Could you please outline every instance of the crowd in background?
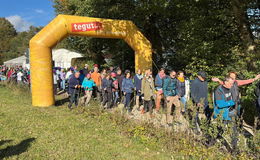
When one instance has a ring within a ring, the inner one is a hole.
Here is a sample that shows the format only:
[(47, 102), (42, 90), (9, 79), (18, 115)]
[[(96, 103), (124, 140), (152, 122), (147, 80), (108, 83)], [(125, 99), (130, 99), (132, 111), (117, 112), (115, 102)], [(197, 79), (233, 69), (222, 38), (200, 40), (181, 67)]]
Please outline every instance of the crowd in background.
[(26, 68), (21, 67), (23, 66), (10, 67), (2, 66), (0, 64), (0, 81), (8, 81), (17, 82), (19, 84), (25, 84), (29, 85), (30, 83), (30, 70)]
[[(196, 119), (199, 113), (203, 113), (206, 119), (216, 118), (219, 116), (225, 121), (230, 121), (232, 117), (241, 115), (240, 111), (241, 107), (239, 88), (241, 86), (249, 84), (260, 79), (260, 75), (257, 75), (254, 79), (244, 80), (237, 80), (237, 76), (235, 72), (230, 72), (223, 81), (217, 78), (210, 79), (220, 85), (215, 90), (213, 96), (213, 103), (214, 109), (212, 112), (209, 107), (208, 94), (209, 95), (207, 74), (203, 71), (198, 72), (196, 78), (192, 81), (187, 78), (183, 71), (170, 71), (168, 76), (164, 68), (160, 69), (154, 79), (152, 69), (146, 69), (145, 71), (137, 70), (134, 75), (128, 70), (123, 71), (119, 68), (110, 67), (99, 71), (99, 65), (95, 64), (92, 69), (86, 64), (84, 68), (79, 70), (77, 66), (72, 67), (67, 70), (58, 67), (53, 69), (53, 75), (54, 93), (57, 94), (59, 92), (64, 91), (68, 93), (70, 101), (68, 107), (72, 110), (73, 105), (78, 106), (79, 104), (79, 99), (82, 98), (84, 107), (90, 104), (91, 99), (99, 101), (102, 107), (108, 109), (119, 106), (118, 104), (123, 103), (126, 110), (131, 114), (132, 106), (135, 105), (142, 114), (148, 112), (152, 115), (158, 113), (162, 107), (166, 112), (166, 120), (169, 125), (178, 120), (181, 114), (187, 113), (187, 103), (191, 97), (191, 99), (197, 111)], [(12, 67), (0, 66), (0, 81), (14, 81), (20, 84), (30, 84), (30, 71), (21, 67)], [(258, 107), (259, 113), (260, 97), (260, 83), (258, 83), (256, 91)], [(169, 118), (173, 114), (173, 118)]]

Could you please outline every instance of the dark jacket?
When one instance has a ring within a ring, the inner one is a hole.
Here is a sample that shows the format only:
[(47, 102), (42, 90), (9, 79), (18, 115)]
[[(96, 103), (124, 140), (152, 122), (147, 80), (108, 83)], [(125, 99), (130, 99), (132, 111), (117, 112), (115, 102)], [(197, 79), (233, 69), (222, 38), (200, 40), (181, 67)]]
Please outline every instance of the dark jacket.
[(223, 87), (221, 84), (216, 90), (214, 94), (214, 101), (215, 99), (214, 108), (214, 116), (212, 117), (216, 118), (219, 114), (221, 115), (223, 120), (231, 120), (231, 118), (229, 114), (230, 108), (231, 107), (235, 106), (235, 102), (232, 97), (233, 97), (232, 94), (231, 89), (223, 89)]
[(116, 78), (118, 80), (119, 90), (122, 90), (122, 84), (124, 77), (123, 75), (117, 75)]
[(177, 87), (177, 80), (176, 78), (172, 78), (169, 76), (167, 76), (167, 77), (163, 79), (163, 92), (165, 97), (170, 96), (176, 96), (178, 94)]
[(84, 75), (86, 76), (89, 72), (89, 70), (85, 68), (83, 69), (82, 70)]
[[(113, 83), (112, 79), (106, 80), (108, 79), (104, 78), (102, 80), (102, 89), (107, 92), (110, 93), (112, 93)], [(104, 90), (105, 89), (107, 90)]]
[(155, 87), (158, 88), (163, 88), (163, 79), (158, 75), (160, 74), (157, 74), (155, 80)]
[(134, 87), (132, 79), (130, 79), (124, 78), (122, 84), (122, 91), (128, 93), (132, 93), (134, 88)]
[(258, 96), (260, 99), (260, 80), (257, 84), (257, 86), (255, 90), (255, 94), (257, 98)]
[(240, 103), (240, 95), (239, 90), (238, 83), (235, 81), (231, 89), (233, 99), (236, 103)]
[(142, 81), (143, 77), (142, 75), (137, 76), (136, 74), (134, 77), (134, 85), (137, 91), (141, 90), (142, 85)]
[(202, 98), (203, 100), (204, 98), (204, 106), (206, 107), (208, 104), (208, 85), (206, 81), (200, 81), (197, 77), (196, 79), (192, 81), (191, 86), (191, 96), (194, 102), (196, 103), (200, 103)]
[(185, 96), (185, 82), (186, 81), (182, 82), (181, 81), (177, 79), (177, 87), (178, 95), (181, 97)]
[(70, 79), (69, 80), (69, 94), (73, 94), (75, 91), (75, 86), (80, 84), (80, 83), (79, 79), (74, 76), (76, 75), (72, 75)]

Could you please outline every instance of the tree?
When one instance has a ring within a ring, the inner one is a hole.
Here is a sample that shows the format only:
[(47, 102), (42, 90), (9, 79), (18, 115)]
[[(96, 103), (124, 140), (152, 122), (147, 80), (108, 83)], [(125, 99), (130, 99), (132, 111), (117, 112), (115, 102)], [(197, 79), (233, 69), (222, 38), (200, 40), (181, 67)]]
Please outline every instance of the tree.
[[(224, 71), (220, 68), (254, 71), (258, 66), (258, 62), (257, 55), (260, 55), (257, 43), (257, 37), (252, 36), (253, 34), (252, 26), (259, 29), (259, 23), (257, 23), (257, 16), (253, 16), (255, 12), (250, 17), (247, 10), (259, 8), (257, 0), (251, 0), (247, 1), (241, 0), (192, 0), (188, 1), (178, 0), (126, 0), (123, 2), (120, 0), (89, 0), (85, 1), (73, 0), (55, 0), (54, 5), (57, 14), (68, 14), (75, 15), (117, 19), (132, 20), (151, 42), (153, 47), (154, 55), (153, 59), (158, 68), (164, 66), (170, 69), (181, 70), (192, 73), (202, 70), (206, 71), (211, 75), (221, 75)], [(131, 56), (134, 53), (128, 48), (126, 44), (119, 40), (112, 40), (88, 38), (77, 37), (73, 37), (66, 40), (66, 46), (83, 53), (93, 58), (96, 57), (103, 59), (111, 53), (115, 54), (114, 58), (114, 62), (125, 61), (123, 54)], [(134, 59), (130, 59), (128, 67), (133, 66)], [(255, 28), (253, 32), (258, 32)]]
[(8, 20), (4, 18), (0, 18), (0, 38), (1, 36), (0, 41), (0, 64), (2, 63), (3, 57), (5, 53), (9, 50), (10, 46), (9, 47), (10, 43), (10, 40), (14, 37), (15, 37), (17, 33), (16, 32), (13, 26)]
[(20, 32), (16, 33), (13, 27), (10, 31), (2, 32), (2, 37), (6, 37), (8, 38), (1, 39), (2, 41), (0, 45), (3, 46), (1, 52), (0, 52), (2, 56), (1, 57), (0, 64), (6, 60), (18, 57), (24, 55), (25, 51), (29, 48), (29, 42), (32, 37), (38, 32), (39, 32), (42, 27), (35, 27), (31, 26), (29, 30), (30, 31)]

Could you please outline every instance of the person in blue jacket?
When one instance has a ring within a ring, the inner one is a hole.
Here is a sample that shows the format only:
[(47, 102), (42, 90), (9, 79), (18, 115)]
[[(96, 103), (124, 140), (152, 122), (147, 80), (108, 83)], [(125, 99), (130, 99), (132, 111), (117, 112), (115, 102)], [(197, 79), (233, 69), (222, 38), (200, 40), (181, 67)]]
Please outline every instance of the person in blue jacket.
[(84, 100), (84, 104), (88, 106), (91, 99), (91, 98), (93, 91), (93, 87), (96, 86), (94, 82), (91, 78), (91, 75), (89, 74), (87, 74), (82, 83), (82, 87), (84, 88), (85, 92)]
[(110, 73), (108, 73), (104, 76), (106, 77), (102, 79), (102, 83), (101, 84), (102, 86), (103, 100), (102, 104), (104, 108), (111, 108), (113, 103), (112, 100), (113, 102), (113, 94), (112, 90), (113, 86), (113, 81), (112, 81)]
[(208, 120), (210, 119), (210, 115), (208, 103), (208, 84), (206, 80), (207, 76), (206, 72), (202, 71), (199, 71), (196, 79), (192, 81), (191, 86), (191, 97), (194, 103), (197, 108), (196, 120), (197, 118), (198, 120), (198, 114), (203, 112), (202, 116), (203, 115), (205, 114), (205, 115)]
[(230, 121), (232, 118), (232, 117), (236, 115), (235, 108), (235, 102), (232, 97), (232, 94), (231, 89), (233, 85), (234, 81), (232, 78), (228, 77), (226, 77), (223, 85), (221, 85), (215, 90), (214, 97), (215, 102), (214, 105), (214, 113), (213, 117), (216, 118), (220, 115), (222, 120)]
[(69, 88), (70, 102), (68, 106), (70, 110), (71, 109), (73, 104), (75, 103), (76, 108), (78, 105), (78, 98), (81, 86), (80, 87), (80, 83), (79, 78), (80, 74), (79, 72), (75, 72), (71, 77), (69, 80)]
[(129, 111), (127, 112), (131, 112), (130, 104), (131, 100), (131, 97), (134, 89), (134, 85), (132, 80), (131, 78), (131, 74), (129, 70), (126, 70), (125, 74), (125, 78), (123, 79), (122, 86), (122, 92), (124, 93), (125, 97), (125, 108)]
[(156, 76), (155, 79), (155, 88), (157, 92), (156, 93), (156, 111), (158, 112), (160, 109), (161, 105), (161, 101), (163, 97), (163, 80), (166, 76), (164, 67), (163, 69), (162, 67)]
[(143, 77), (142, 73), (140, 69), (139, 68), (135, 76), (134, 77), (134, 83), (136, 94), (136, 106), (139, 108), (140, 97), (141, 95), (142, 81)]

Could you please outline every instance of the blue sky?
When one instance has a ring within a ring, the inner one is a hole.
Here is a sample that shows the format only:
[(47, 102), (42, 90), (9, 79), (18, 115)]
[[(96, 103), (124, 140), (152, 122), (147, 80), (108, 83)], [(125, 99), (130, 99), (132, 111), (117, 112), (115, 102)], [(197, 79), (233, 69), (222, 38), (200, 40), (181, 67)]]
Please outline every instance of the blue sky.
[(36, 26), (44, 26), (48, 24), (55, 16), (54, 8), (52, 7), (53, 3), (52, 0), (0, 0), (0, 17), (4, 17), (8, 19), (15, 27), (17, 31), (24, 31), (28, 30), (31, 25)]

